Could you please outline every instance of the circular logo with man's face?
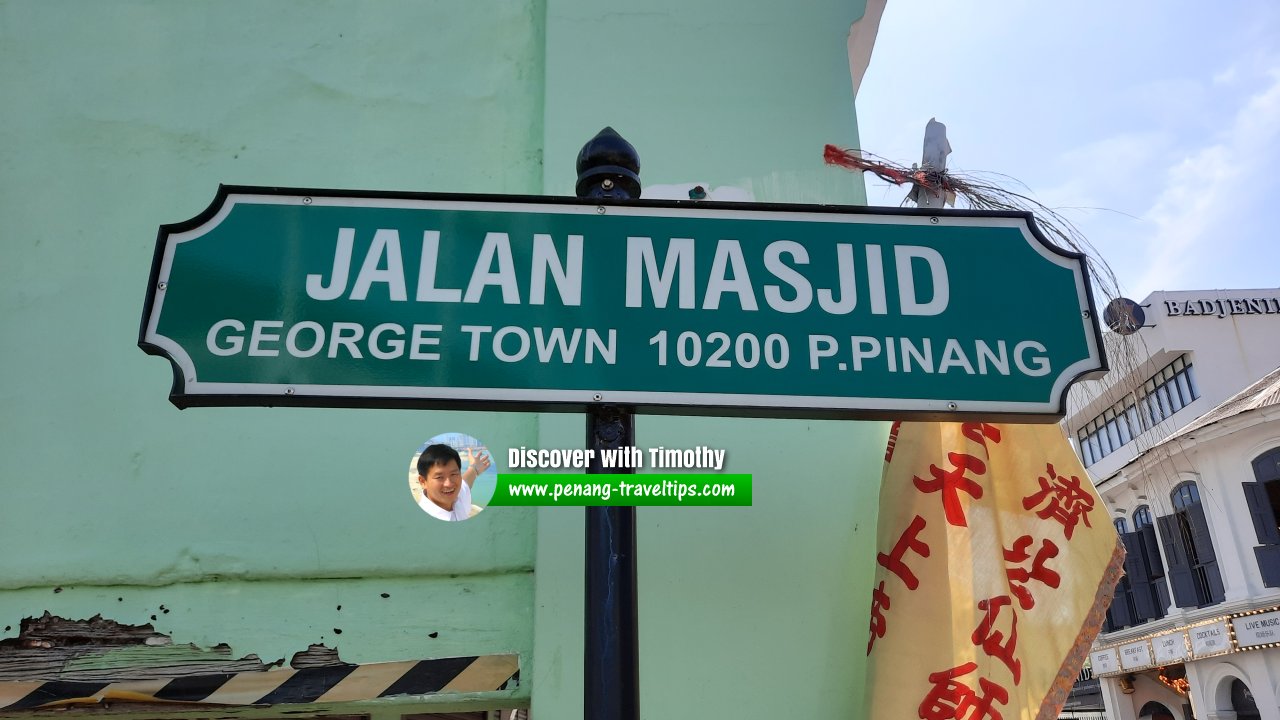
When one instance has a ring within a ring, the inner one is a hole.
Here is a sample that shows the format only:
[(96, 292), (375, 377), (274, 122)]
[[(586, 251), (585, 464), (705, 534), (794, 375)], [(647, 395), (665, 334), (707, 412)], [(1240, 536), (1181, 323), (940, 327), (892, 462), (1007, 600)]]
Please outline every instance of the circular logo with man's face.
[(444, 433), (433, 437), (422, 444), (411, 457), (409, 472), (409, 484), (413, 499), (422, 511), (434, 518), (444, 521), (457, 521), (466, 520), (482, 511), (492, 496), (496, 483), (496, 471), (488, 448), (477, 438), (461, 433)]

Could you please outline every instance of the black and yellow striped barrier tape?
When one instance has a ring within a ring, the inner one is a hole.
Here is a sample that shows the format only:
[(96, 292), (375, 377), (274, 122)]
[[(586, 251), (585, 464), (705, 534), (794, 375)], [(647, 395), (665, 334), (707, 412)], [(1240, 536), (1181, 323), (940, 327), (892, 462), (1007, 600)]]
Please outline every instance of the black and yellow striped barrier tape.
[(286, 669), (114, 682), (54, 681), (0, 682), (0, 710), (23, 710), (105, 702), (191, 703), (225, 705), (260, 705), (347, 702), (408, 695), (487, 692), (511, 687), (518, 678), (519, 664), (517, 655), (488, 655), (359, 665), (346, 664), (304, 669)]

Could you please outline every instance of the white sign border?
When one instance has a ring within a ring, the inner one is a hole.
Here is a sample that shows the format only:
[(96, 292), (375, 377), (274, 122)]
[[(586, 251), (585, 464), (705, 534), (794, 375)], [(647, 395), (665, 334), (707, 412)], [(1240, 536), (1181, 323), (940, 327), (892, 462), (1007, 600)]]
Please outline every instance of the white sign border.
[[(589, 405), (616, 404), (682, 409), (696, 415), (700, 408), (724, 407), (770, 411), (819, 411), (825, 416), (843, 412), (852, 415), (892, 417), (893, 413), (919, 414), (923, 419), (978, 413), (997, 419), (1002, 415), (1015, 419), (1052, 421), (1064, 413), (1067, 387), (1087, 374), (1103, 372), (1108, 368), (1100, 349), (1100, 338), (1083, 256), (1050, 247), (1032, 231), (1026, 215), (886, 210), (879, 212), (850, 207), (848, 213), (780, 209), (758, 210), (725, 203), (696, 203), (657, 206), (609, 204), (577, 201), (562, 203), (495, 199), (491, 196), (417, 196), (413, 194), (221, 186), (211, 206), (193, 220), (161, 228), (140, 346), (159, 348), (175, 365), (175, 386), (170, 399), (180, 407), (231, 404), (217, 398), (262, 398), (261, 405), (323, 405), (323, 399), (345, 400), (344, 405), (369, 406), (380, 400), (420, 401), (445, 405), (457, 401), (567, 405), (564, 411), (577, 411)], [(269, 383), (211, 383), (199, 381), (194, 361), (177, 342), (157, 331), (177, 245), (206, 235), (224, 222), (237, 204), (450, 210), (460, 207), (485, 212), (591, 215), (605, 213), (627, 216), (880, 224), (890, 215), (898, 225), (1016, 227), (1030, 247), (1048, 261), (1073, 272), (1089, 356), (1059, 371), (1047, 402), (1030, 402), (828, 396), (501, 388), (287, 384)]]

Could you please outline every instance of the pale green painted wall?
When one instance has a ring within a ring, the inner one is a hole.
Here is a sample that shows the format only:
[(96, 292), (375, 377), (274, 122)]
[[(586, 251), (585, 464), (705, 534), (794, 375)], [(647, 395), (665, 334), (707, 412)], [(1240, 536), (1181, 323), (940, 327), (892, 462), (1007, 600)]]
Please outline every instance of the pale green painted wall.
[[(879, 474), (888, 424), (642, 417), (637, 424), (637, 442), (647, 446), (685, 447), (701, 444), (728, 449), (728, 472), (752, 472), (755, 485), (752, 508), (637, 508), (642, 718), (691, 718), (703, 715), (756, 719), (787, 717), (860, 717)], [(534, 717), (582, 717), (582, 585), (584, 513), (546, 507), (539, 512)], [(582, 419), (543, 416), (541, 439), (547, 446), (571, 446), (583, 433)]]
[(443, 431), (463, 431), (496, 442), (535, 443), (536, 418), (511, 414), (285, 409), (176, 409), (167, 403), (170, 367), (136, 348), (137, 331), (158, 225), (191, 217), (209, 204), (219, 183), (533, 193), (541, 186), (541, 12), (538, 4), (501, 1), (479, 3), (383, 2), (0, 2), (0, 304), (3, 368), (0, 374), (0, 591), (0, 627), (15, 635), (21, 618), (48, 612), (76, 619), (101, 614), (126, 623), (145, 623), (161, 602), (172, 610), (155, 624), (179, 643), (225, 643), (271, 662), (323, 641), (354, 663), (476, 652), (516, 651), (531, 658), (535, 515), (529, 510), (486, 514), (460, 526), (434, 522), (411, 503), (406, 472), (411, 454), (423, 440)]
[[(645, 184), (697, 181), (742, 186), (766, 202), (862, 202), (861, 179), (820, 165), (823, 143), (858, 144), (844, 39), (863, 2), (649, 4), (619, 9), (574, 0), (463, 2), (0, 2), (0, 308), (0, 628), (41, 612), (143, 623), (163, 603), (157, 626), (180, 642), (219, 643), (272, 660), (323, 640), (357, 663), (464, 652), (520, 651), (538, 718), (576, 717), (581, 707), (582, 512), (504, 509), (452, 527), (430, 521), (411, 505), (403, 475), (410, 451), (432, 433), (459, 429), (499, 445), (577, 446), (584, 436), (582, 416), (282, 409), (175, 409), (167, 403), (169, 368), (134, 345), (157, 226), (192, 216), (207, 205), (218, 183), (472, 192), (568, 194), (577, 150), (598, 128), (611, 123), (640, 149)], [(645, 717), (853, 715), (859, 701), (876, 488), (884, 424), (645, 417), (639, 422), (641, 444), (725, 446), (732, 470), (756, 474), (756, 506), (736, 509), (643, 509), (640, 515), (643, 710)]]
[(641, 179), (648, 184), (696, 182), (749, 188), (760, 202), (865, 203), (865, 192), (861, 177), (822, 165), (822, 151), (826, 142), (854, 148), (858, 142), (846, 43), (851, 23), (862, 16), (866, 0), (824, 0), (786, 3), (761, 0), (698, 2), (659, 0), (622, 6), (588, 0), (547, 0), (545, 186), (547, 194), (573, 193), (573, 162), (584, 141), (605, 125), (611, 125), (636, 146), (642, 161)]

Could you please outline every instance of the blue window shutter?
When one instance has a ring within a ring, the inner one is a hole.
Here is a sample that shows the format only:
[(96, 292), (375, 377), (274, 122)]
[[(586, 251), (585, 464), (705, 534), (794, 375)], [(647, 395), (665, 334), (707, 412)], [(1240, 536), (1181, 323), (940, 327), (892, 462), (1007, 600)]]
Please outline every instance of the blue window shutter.
[(1263, 482), (1280, 479), (1280, 448), (1275, 448), (1261, 455), (1252, 461), (1252, 465), (1255, 477), (1258, 481)]
[(1136, 578), (1147, 579), (1150, 574), (1149, 568), (1142, 544), (1142, 532), (1120, 534), (1120, 539), (1126, 550), (1124, 565), (1126, 574), (1131, 579)]
[(1130, 612), (1128, 597), (1132, 594), (1129, 578), (1122, 578), (1118, 584), (1111, 604), (1108, 611), (1112, 620), (1113, 629), (1119, 629), (1133, 625), (1137, 622)]
[(1120, 535), (1126, 551), (1125, 572), (1131, 584), (1135, 615), (1135, 622), (1141, 622), (1159, 617), (1156, 610), (1151, 590), (1151, 580), (1142, 543), (1142, 534), (1139, 532)]
[(1268, 587), (1280, 587), (1280, 545), (1264, 545), (1255, 547), (1254, 551), (1264, 585)]
[(1259, 482), (1243, 482), (1242, 486), (1249, 509), (1258, 542), (1262, 545), (1280, 545), (1280, 533), (1265, 485)]
[(1148, 574), (1150, 581), (1145, 591), (1149, 592), (1155, 611), (1154, 619), (1163, 617), (1169, 605), (1169, 599), (1163, 563), (1160, 556), (1159, 546), (1156, 537), (1156, 530), (1154, 526), (1147, 525), (1137, 532), (1144, 557), (1147, 563)]
[(1194, 581), (1184, 545), (1176, 521), (1176, 516), (1159, 516), (1155, 518), (1168, 563), (1166, 570), (1174, 598), (1174, 604), (1178, 607), (1195, 607), (1199, 605)]
[(1155, 602), (1161, 613), (1162, 618), (1171, 604), (1169, 586), (1166, 578), (1161, 578), (1153, 581), (1152, 589), (1155, 594)]
[(1186, 511), (1191, 531), (1191, 541), (1194, 547), (1196, 558), (1201, 565), (1217, 561), (1211, 536), (1204, 513), (1202, 503), (1197, 502), (1188, 506)]
[(1225, 596), (1223, 583), (1216, 562), (1216, 557), (1211, 534), (1207, 525), (1202, 503), (1198, 502), (1188, 506), (1187, 513), (1197, 560), (1204, 573), (1208, 588), (1209, 597), (1206, 604), (1221, 602)]
[(1147, 525), (1140, 530), (1142, 545), (1142, 550), (1147, 564), (1149, 575), (1154, 579), (1163, 578), (1165, 575), (1163, 562), (1162, 562), (1156, 536), (1155, 526)]
[(1219, 571), (1216, 562), (1204, 564), (1203, 569), (1205, 573), (1209, 588), (1210, 595), (1209, 604), (1222, 602), (1225, 598), (1225, 588)]

